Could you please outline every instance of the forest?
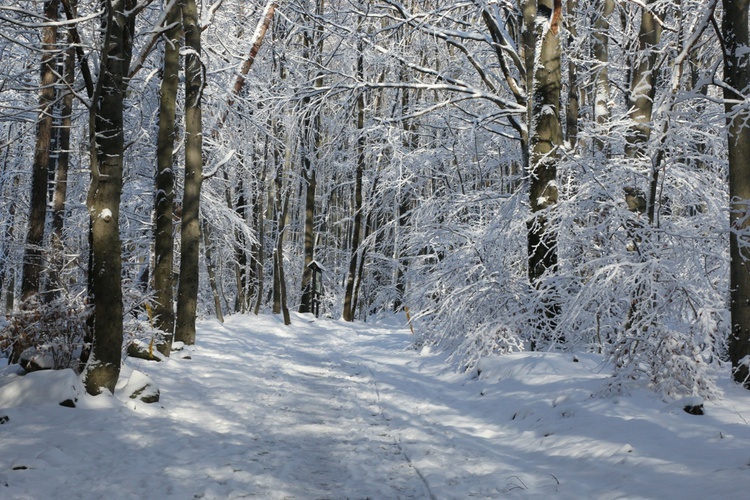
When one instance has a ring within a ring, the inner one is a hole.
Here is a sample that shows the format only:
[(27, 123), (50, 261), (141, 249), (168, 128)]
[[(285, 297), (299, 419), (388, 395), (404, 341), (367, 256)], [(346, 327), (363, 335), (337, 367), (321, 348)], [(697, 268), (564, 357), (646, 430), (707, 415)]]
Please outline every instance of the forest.
[(169, 355), (174, 343), (196, 343), (196, 317), (273, 314), (291, 324), (290, 311), (358, 322), (386, 312), (407, 312), (416, 344), (445, 352), (458, 370), (476, 370), (482, 358), (527, 350), (595, 352), (612, 362), (611, 393), (635, 382), (667, 397), (717, 397), (717, 367), (731, 366), (734, 380), (750, 389), (750, 209), (750, 38), (747, 0), (257, 0), (20, 0), (0, 4), (0, 286), (5, 317), (0, 334), (0, 358), (76, 369), (90, 395), (114, 390), (125, 353)]

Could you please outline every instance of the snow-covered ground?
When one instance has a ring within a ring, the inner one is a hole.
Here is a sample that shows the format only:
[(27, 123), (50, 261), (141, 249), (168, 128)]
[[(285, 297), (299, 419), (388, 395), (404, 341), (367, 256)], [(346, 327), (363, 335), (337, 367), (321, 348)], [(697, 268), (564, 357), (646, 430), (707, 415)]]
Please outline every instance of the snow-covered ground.
[[(595, 356), (528, 352), (484, 361), (479, 374), (455, 374), (439, 355), (409, 349), (411, 333), (396, 321), (353, 324), (294, 315), (292, 327), (284, 327), (276, 316), (233, 316), (223, 325), (211, 320), (199, 324), (197, 346), (189, 351), (191, 359), (172, 358), (160, 363), (127, 359), (117, 397), (80, 395), (76, 410), (56, 404), (70, 395), (77, 380), (64, 372), (16, 376), (11, 367), (0, 368), (0, 422), (0, 471), (0, 499), (147, 499), (236, 498), (287, 499), (508, 498), (749, 498), (750, 487), (750, 392), (724, 383), (724, 400), (705, 403), (706, 415), (696, 416), (682, 412), (682, 403), (666, 403), (647, 391), (635, 390), (628, 396), (595, 398), (609, 376)], [(123, 392), (129, 377), (143, 378), (145, 373), (159, 384), (162, 399), (154, 405), (128, 399)]]

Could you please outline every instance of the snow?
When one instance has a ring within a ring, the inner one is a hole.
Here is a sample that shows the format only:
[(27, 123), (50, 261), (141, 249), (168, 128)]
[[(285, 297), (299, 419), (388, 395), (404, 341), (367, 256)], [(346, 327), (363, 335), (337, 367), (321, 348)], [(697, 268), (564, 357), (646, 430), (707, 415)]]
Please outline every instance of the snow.
[(14, 370), (0, 377), (0, 408), (9, 408), (21, 406), (28, 406), (35, 407), (47, 405), (57, 405), (67, 400), (75, 401), (85, 392), (77, 376), (73, 370), (68, 369), (57, 371), (46, 370), (33, 372), (23, 376), (17, 375)]
[[(161, 362), (127, 359), (115, 395), (86, 396), (72, 371), (36, 372), (20, 377), (15, 366), (0, 367), (0, 417), (9, 417), (0, 427), (0, 499), (80, 498), (84, 499), (293, 498), (454, 499), (477, 498), (745, 498), (750, 487), (750, 392), (729, 383), (726, 373), (723, 400), (665, 402), (653, 393), (633, 387), (630, 394), (600, 397), (610, 375), (599, 356), (591, 354), (519, 353), (482, 360), (474, 373), (456, 373), (445, 363), (444, 356), (429, 349), (411, 350), (411, 335), (403, 317), (355, 324), (294, 314), (289, 328), (274, 316), (232, 316), (224, 323), (200, 321), (196, 346), (188, 346)], [(152, 405), (127, 397), (129, 389), (145, 382), (158, 385), (162, 400)], [(682, 406), (704, 403), (705, 416), (685, 414)], [(58, 406), (59, 401), (78, 397), (76, 409)]]

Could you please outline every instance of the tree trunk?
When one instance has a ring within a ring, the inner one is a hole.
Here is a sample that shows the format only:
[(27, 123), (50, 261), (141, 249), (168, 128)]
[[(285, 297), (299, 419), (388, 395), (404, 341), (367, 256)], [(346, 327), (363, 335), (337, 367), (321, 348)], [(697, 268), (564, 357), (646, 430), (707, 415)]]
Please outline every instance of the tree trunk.
[[(395, 288), (394, 311), (398, 313), (404, 306), (404, 300), (406, 292), (406, 281), (405, 272), (407, 263), (402, 251), (401, 242), (409, 222), (413, 195), (408, 188), (400, 189), (396, 197), (397, 209), (397, 223), (395, 227), (396, 234), (394, 238), (394, 259), (396, 267), (395, 274)], [(402, 146), (409, 152), (416, 151), (419, 145), (419, 139), (417, 133), (417, 125), (413, 119), (402, 119)], [(407, 116), (412, 110), (412, 106), (409, 89), (403, 88), (400, 105), (401, 109), (401, 116)], [(400, 81), (408, 81), (406, 68), (402, 66), (400, 76)], [(404, 181), (403, 186), (408, 186)]]
[[(579, 96), (580, 92), (576, 64), (572, 56), (568, 61), (568, 73), (569, 77), (568, 86), (568, 98), (566, 114), (566, 139), (571, 148), (575, 148), (578, 138), (578, 118), (580, 106), (580, 101)], [(567, 14), (570, 19), (574, 18), (577, 8), (577, 0), (567, 0)], [(569, 42), (573, 42), (578, 37), (577, 30), (575, 23), (571, 23), (568, 27), (569, 33)]]
[[(302, 295), (299, 310), (300, 313), (309, 313), (313, 312), (313, 297), (315, 292), (312, 288), (312, 270), (310, 266), (314, 259), (314, 242), (315, 192), (317, 183), (315, 169), (303, 166), (303, 179), (305, 183), (306, 194), (305, 199), (304, 245), (304, 266), (302, 278)], [(303, 164), (309, 162), (309, 159), (302, 162)]]
[[(365, 166), (365, 137), (364, 122), (365, 100), (364, 92), (360, 91), (357, 100), (357, 128), (359, 135), (357, 141), (357, 160), (355, 184), (354, 217), (351, 244), (351, 253), (345, 291), (343, 314), (343, 319), (350, 322), (354, 320), (356, 304), (353, 300), (355, 281), (357, 273), (357, 265), (362, 229), (362, 215), (363, 207), (362, 184)], [(364, 64), (361, 43), (360, 52), (357, 63), (357, 75), (361, 81), (364, 77)]]
[(221, 305), (221, 296), (217, 284), (216, 275), (212, 255), (212, 251), (210, 238), (211, 234), (210, 227), (206, 219), (202, 219), (203, 234), (205, 254), (206, 264), (209, 281), (210, 286), (214, 303), (216, 316), (220, 323), (224, 323), (224, 317)]
[(227, 109), (221, 116), (214, 130), (215, 134), (224, 124), (228, 116), (229, 109), (234, 103), (234, 97), (239, 95), (246, 82), (246, 77), (253, 65), (265, 37), (266, 32), (272, 21), (277, 7), (277, 2), (273, 0), (269, 0), (266, 4), (261, 18), (256, 28), (253, 38), (253, 43), (249, 52), (248, 56), (245, 60), (235, 81), (233, 88), (232, 96), (227, 102)]
[[(656, 48), (660, 41), (661, 33), (661, 27), (652, 11), (644, 8), (639, 36), (639, 44), (641, 51), (641, 59), (638, 69), (635, 74), (631, 96), (631, 118), (635, 123), (626, 146), (626, 154), (633, 158), (637, 158), (643, 155), (643, 145), (649, 140), (652, 126), (651, 122), (655, 93), (655, 67), (657, 55)], [(659, 177), (658, 163), (651, 161), (651, 176), (649, 182), (649, 195), (647, 207), (648, 223), (653, 225), (655, 218), (656, 195)]]
[[(306, 191), (305, 202), (304, 245), (304, 265), (302, 279), (302, 294), (299, 313), (313, 313), (313, 303), (314, 291), (312, 287), (312, 270), (309, 266), (314, 261), (315, 245), (315, 230), (314, 226), (315, 214), (315, 194), (317, 187), (317, 179), (316, 175), (318, 151), (320, 146), (321, 126), (320, 115), (318, 111), (309, 110), (310, 98), (305, 96), (302, 109), (306, 111), (302, 127), (302, 173)], [(323, 35), (323, 26), (317, 21), (308, 20), (312, 23), (305, 35), (305, 56), (308, 61), (314, 61), (314, 66), (322, 67)], [(324, 0), (316, 0), (315, 14), (318, 19), (323, 15), (324, 7)], [(323, 83), (322, 75), (318, 72), (314, 81), (314, 87), (322, 87)]]
[[(281, 306), (281, 310), (285, 326), (291, 324), (291, 320), (287, 302), (286, 282), (284, 273), (283, 254), (283, 237), (280, 236), (277, 244), (277, 248), (274, 251), (274, 257), (276, 260), (276, 272), (278, 276), (278, 281)], [(289, 201), (287, 198), (286, 205), (288, 206)], [(286, 206), (284, 211), (286, 214)]]
[[(234, 305), (234, 311), (238, 313), (246, 313), (250, 307), (249, 301), (250, 293), (248, 279), (248, 255), (246, 239), (244, 235), (240, 229), (236, 228), (234, 232), (236, 245), (234, 250), (235, 258), (234, 267), (237, 292)], [(244, 182), (241, 176), (237, 181), (237, 201), (235, 206), (228, 176), (225, 170), (224, 175), (227, 186), (226, 193), (227, 205), (230, 210), (234, 210), (240, 220), (246, 223), (247, 217), (247, 211)], [(244, 165), (244, 158), (240, 163)]]
[(411, 196), (407, 193), (400, 193), (401, 198), (397, 208), (397, 221), (396, 230), (398, 233), (394, 243), (394, 253), (396, 269), (395, 286), (396, 294), (394, 302), (394, 312), (398, 312), (402, 310), (405, 305), (404, 300), (406, 293), (406, 275), (405, 270), (406, 264), (400, 248), (401, 244), (399, 240), (403, 237), (409, 220), (409, 216), (411, 208)]
[(134, 32), (134, 18), (125, 14), (135, 6), (135, 0), (119, 0), (105, 3), (104, 20), (105, 33), (100, 66), (100, 73), (91, 111), (91, 182), (87, 203), (90, 219), (91, 265), (90, 294), (93, 298), (93, 347), (82, 375), (88, 394), (96, 395), (106, 390), (113, 392), (120, 372), (123, 332), (123, 311), (121, 277), (121, 243), (119, 231), (119, 212), (122, 184), (124, 145), (123, 107), (127, 84), (126, 77), (132, 53), (132, 43)]
[(39, 100), (39, 112), (37, 125), (31, 188), (29, 221), (22, 269), (21, 300), (25, 301), (39, 292), (43, 261), (43, 246), (46, 212), (46, 202), (48, 173), (53, 123), (53, 107), (55, 99), (56, 63), (55, 53), (57, 38), (58, 0), (46, 0), (44, 4), (44, 15), (48, 22), (42, 29), (42, 53)]
[(162, 332), (163, 340), (157, 347), (160, 353), (169, 356), (175, 324), (174, 301), (174, 242), (173, 217), (174, 195), (174, 150), (176, 115), (176, 103), (179, 79), (180, 9), (179, 4), (174, 4), (167, 16), (166, 22), (170, 27), (165, 34), (162, 79), (160, 88), (159, 117), (157, 144), (157, 169), (155, 179), (155, 208), (154, 251), (155, 259), (153, 273), (155, 327)]
[(596, 150), (607, 156), (607, 141), (602, 137), (609, 122), (610, 117), (609, 104), (610, 99), (609, 64), (609, 17), (614, 9), (614, 0), (604, 0), (601, 12), (597, 14), (594, 26), (595, 31), (593, 44), (594, 56), (599, 66), (596, 74), (594, 116), (600, 135), (595, 136), (594, 143)]
[[(362, 245), (360, 253), (358, 269), (355, 281), (354, 292), (352, 302), (354, 305), (359, 304), (359, 294), (364, 277), (367, 247)], [(364, 221), (363, 236), (363, 241), (365, 241), (371, 236), (373, 229), (373, 211), (370, 211)], [(378, 177), (375, 177), (372, 184), (370, 194), (370, 199), (372, 199), (377, 189), (378, 181)], [(405, 287), (405, 282), (400, 291), (403, 295)], [(363, 317), (366, 319), (367, 310), (365, 310)]]
[[(70, 140), (72, 124), (73, 100), (74, 96), (71, 90), (74, 83), (75, 59), (75, 49), (71, 47), (65, 51), (63, 67), (63, 77), (67, 88), (62, 100), (61, 121), (58, 131), (58, 139), (59, 155), (57, 163), (53, 201), (53, 211), (51, 245), (50, 288), (49, 299), (58, 296), (63, 287), (62, 274), (65, 263), (64, 253), (63, 234), (65, 217), (70, 150)], [(72, 45), (72, 40), (68, 40)]]
[(274, 269), (273, 282), (273, 313), (283, 315), (285, 325), (291, 324), (289, 312), (287, 304), (286, 283), (284, 274), (283, 253), (283, 246), (290, 195), (290, 193), (282, 194), (283, 190), (283, 184), (284, 164), (286, 160), (281, 161), (277, 158), (277, 169), (275, 183), (275, 196), (274, 209), (277, 229), (276, 238), (276, 243), (273, 250), (273, 265)]
[[(538, 51), (535, 55), (533, 70), (533, 86), (529, 105), (531, 109), (529, 189), (532, 218), (527, 222), (528, 254), (528, 275), (531, 285), (537, 287), (545, 273), (557, 271), (557, 235), (548, 225), (549, 212), (557, 204), (558, 194), (556, 179), (559, 154), (557, 147), (562, 144), (563, 136), (560, 118), (561, 65), (561, 53), (559, 39), (559, 32), (561, 21), (561, 0), (555, 0), (552, 8), (547, 7), (544, 11), (550, 13), (549, 25), (537, 22)], [(548, 333), (554, 330), (559, 309), (554, 293), (547, 291), (542, 299), (539, 321), (539, 330)]]
[(639, 61), (633, 77), (629, 99), (630, 115), (633, 125), (627, 139), (626, 156), (630, 158), (639, 158), (643, 153), (643, 145), (650, 138), (653, 103), (656, 89), (654, 72), (657, 54), (655, 48), (659, 44), (662, 29), (651, 9), (655, 0), (647, 1), (648, 8), (642, 8), (641, 24), (639, 35)]
[[(0, 294), (5, 294), (4, 313), (8, 315), (13, 312), (15, 297), (15, 280), (16, 268), (9, 262), (10, 254), (10, 249), (15, 237), (16, 209), (17, 201), (15, 197), (11, 197), (8, 206), (8, 216), (3, 222), (3, 235), (2, 246), (0, 252)], [(11, 175), (9, 172), (9, 158), (12, 156), (10, 151), (13, 126), (8, 126), (8, 139), (6, 140), (5, 153), (2, 166), (2, 171), (0, 171), (0, 186), (5, 193), (5, 183)], [(17, 192), (20, 181), (20, 175), (16, 174), (12, 176), (12, 185), (10, 192)], [(22, 155), (14, 155), (19, 157)]]
[(182, 0), (181, 7), (186, 52), (185, 61), (185, 177), (182, 209), (180, 274), (178, 291), (175, 339), (189, 345), (195, 344), (195, 328), (199, 282), (200, 222), (199, 218), (201, 185), (203, 179), (201, 102), (204, 83), (204, 69), (201, 57), (200, 27), (198, 23), (198, 12), (195, 0)]
[(254, 216), (258, 230), (258, 243), (251, 248), (252, 253), (251, 258), (256, 264), (257, 273), (256, 274), (257, 281), (256, 294), (256, 299), (253, 313), (258, 316), (263, 301), (264, 287), (265, 245), (264, 246), (265, 234), (265, 219), (264, 200), (266, 200), (266, 169), (269, 162), (269, 146), (270, 138), (266, 136), (263, 165), (257, 191), (254, 207)]
[(77, 25), (71, 21), (77, 20), (77, 10), (78, 0), (62, 0), (62, 5), (66, 15), (67, 20), (72, 22), (68, 24), (68, 34), (70, 39), (73, 44), (79, 64), (85, 87), (87, 92), (87, 96), (91, 98), (94, 92), (94, 85), (90, 70), (88, 63), (88, 56), (84, 53), (83, 44), (77, 29)]
[(557, 265), (556, 235), (547, 229), (546, 212), (557, 203), (558, 191), (556, 181), (558, 154), (557, 147), (562, 144), (562, 129), (560, 123), (560, 96), (561, 84), (559, 30), (559, 18), (560, 0), (556, 0), (549, 29), (538, 28), (538, 36), (541, 40), (533, 68), (534, 79), (531, 105), (530, 170), (530, 204), (532, 213), (537, 214), (529, 223), (529, 278), (532, 283), (538, 281), (547, 270), (554, 270)]
[(727, 86), (723, 88), (727, 115), (730, 207), (730, 291), (731, 331), (729, 338), (729, 356), (732, 364), (734, 380), (750, 390), (750, 273), (748, 268), (750, 255), (747, 248), (747, 231), (750, 226), (750, 149), (750, 112), (744, 104), (745, 97), (736, 93), (733, 89), (744, 92), (750, 84), (750, 38), (748, 30), (748, 0), (724, 0), (723, 30), (725, 45), (724, 79)]

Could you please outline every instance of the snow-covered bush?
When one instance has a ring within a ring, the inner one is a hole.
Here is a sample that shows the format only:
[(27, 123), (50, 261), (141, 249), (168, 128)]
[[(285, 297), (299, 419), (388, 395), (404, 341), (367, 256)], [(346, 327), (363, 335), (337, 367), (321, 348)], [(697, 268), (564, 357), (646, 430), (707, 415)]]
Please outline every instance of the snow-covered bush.
[(409, 234), (407, 247), (425, 249), (412, 259), (408, 267), (409, 292), (407, 302), (417, 314), (419, 342), (450, 351), (454, 360), (465, 369), (473, 369), (482, 356), (522, 351), (529, 332), (530, 307), (525, 299), (529, 291), (525, 281), (524, 208), (518, 196), (502, 196), (487, 191), (465, 196), (456, 195), (444, 200), (429, 201), (420, 206), (413, 215), (413, 231)]
[(35, 296), (23, 303), (20, 308), (9, 316), (8, 322), (0, 333), (0, 345), (3, 350), (10, 353), (10, 363), (16, 363), (22, 357), (34, 358), (35, 362), (44, 368), (60, 369), (69, 368), (78, 369), (80, 356), (84, 343), (87, 326), (86, 324), (90, 311), (80, 296), (73, 297), (64, 295), (47, 302), (41, 301)]

